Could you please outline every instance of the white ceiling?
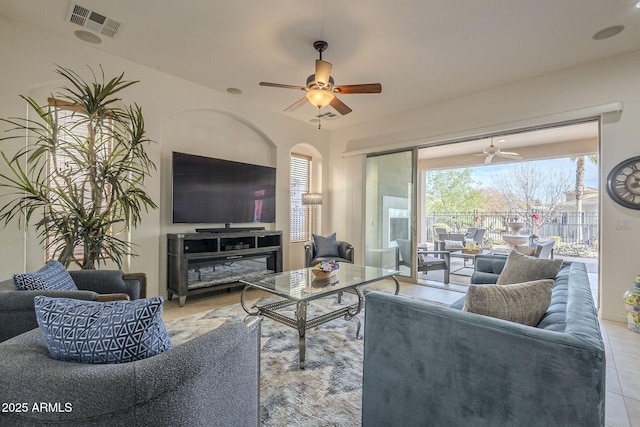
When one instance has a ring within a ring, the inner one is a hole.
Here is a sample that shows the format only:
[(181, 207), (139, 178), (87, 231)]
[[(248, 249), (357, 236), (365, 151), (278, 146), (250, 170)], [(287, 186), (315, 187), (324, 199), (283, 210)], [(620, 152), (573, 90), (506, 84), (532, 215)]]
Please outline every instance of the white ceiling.
[[(340, 99), (353, 109), (353, 113), (323, 122), (323, 128), (330, 130), (416, 108), (427, 104), (634, 50), (640, 49), (640, 9), (634, 7), (636, 0), (389, 0), (134, 0), (77, 0), (79, 4), (123, 23), (120, 35), (94, 47), (225, 93), (227, 88), (239, 88), (244, 93), (233, 96), (309, 123), (318, 110), (308, 104), (289, 114), (282, 111), (303, 96), (299, 91), (258, 86), (258, 82), (264, 81), (304, 86), (307, 76), (313, 73), (317, 53), (311, 44), (317, 40), (325, 40), (330, 44), (322, 59), (332, 63), (335, 84), (382, 83), (382, 94), (342, 95)], [(66, 21), (72, 2), (59, 0), (0, 0), (0, 14), (46, 30), (78, 42), (72, 32), (80, 27)], [(625, 25), (625, 30), (614, 38), (598, 41), (592, 39), (593, 33), (613, 25)]]

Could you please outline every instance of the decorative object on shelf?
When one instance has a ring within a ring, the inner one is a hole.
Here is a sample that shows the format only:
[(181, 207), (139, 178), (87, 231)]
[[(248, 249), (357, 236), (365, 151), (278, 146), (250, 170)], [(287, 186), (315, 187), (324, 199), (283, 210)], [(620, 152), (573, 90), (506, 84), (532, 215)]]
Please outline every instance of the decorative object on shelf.
[(632, 209), (640, 210), (640, 156), (636, 156), (623, 161), (614, 167), (607, 176), (606, 187), (607, 192), (614, 201), (622, 206)]
[(314, 275), (319, 278), (326, 278), (334, 276), (339, 268), (339, 264), (334, 260), (327, 260), (329, 261), (324, 261), (317, 264), (311, 270)]
[[(121, 267), (128, 256), (136, 256), (127, 234), (141, 222), (144, 212), (157, 207), (145, 189), (145, 180), (156, 167), (144, 149), (151, 141), (146, 134), (142, 109), (139, 105), (121, 106), (121, 92), (137, 82), (123, 80), (124, 73), (107, 80), (102, 69), (97, 73), (90, 69), (92, 80), (86, 81), (77, 73), (67, 68), (59, 67), (54, 71), (68, 83), (50, 98), (48, 105), (41, 106), (34, 98), (22, 96), (29, 108), (28, 119), (12, 118), (0, 120), (12, 128), (7, 130), (12, 134), (0, 140), (23, 140), (22, 148), (16, 153), (2, 152), (3, 173), (0, 177), (0, 185), (7, 197), (0, 207), (0, 220), (6, 226), (18, 219), (18, 225), (33, 226), (42, 245), (49, 249), (66, 268), (73, 262), (83, 269), (93, 269), (109, 260)], [(52, 159), (56, 167), (49, 167)]]
[(635, 286), (625, 292), (623, 298), (626, 310), (629, 330), (640, 333), (640, 317), (639, 319), (640, 311), (640, 276), (635, 277)]

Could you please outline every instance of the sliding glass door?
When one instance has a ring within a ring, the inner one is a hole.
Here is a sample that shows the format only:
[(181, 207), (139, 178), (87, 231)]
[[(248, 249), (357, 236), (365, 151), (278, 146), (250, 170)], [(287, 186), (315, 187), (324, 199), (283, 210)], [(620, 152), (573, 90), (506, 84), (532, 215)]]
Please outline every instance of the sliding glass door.
[(367, 265), (400, 270), (400, 276), (414, 277), (414, 260), (416, 259), (414, 239), (415, 219), (415, 187), (414, 182), (415, 160), (415, 149), (387, 154), (369, 155), (366, 162), (365, 207), (365, 261)]

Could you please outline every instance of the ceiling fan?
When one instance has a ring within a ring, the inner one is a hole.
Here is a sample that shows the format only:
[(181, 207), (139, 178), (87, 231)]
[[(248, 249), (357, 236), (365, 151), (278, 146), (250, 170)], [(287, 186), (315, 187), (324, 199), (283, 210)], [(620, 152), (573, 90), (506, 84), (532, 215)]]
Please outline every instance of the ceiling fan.
[(310, 75), (307, 79), (305, 87), (301, 86), (289, 85), (265, 82), (260, 82), (259, 85), (264, 86), (302, 90), (307, 92), (304, 97), (284, 110), (285, 111), (292, 111), (300, 107), (308, 101), (313, 105), (320, 108), (330, 105), (342, 115), (349, 114), (352, 110), (338, 98), (334, 95), (342, 94), (381, 93), (382, 88), (380, 83), (345, 85), (334, 85), (334, 80), (331, 75), (332, 64), (322, 60), (322, 52), (327, 49), (328, 43), (324, 41), (317, 41), (313, 43), (314, 48), (319, 52), (319, 58), (316, 62), (315, 69), (315, 74)]
[[(498, 147), (494, 146), (493, 139), (492, 139), (489, 147), (484, 148), (482, 153), (478, 153), (472, 154), (472, 156), (479, 157), (485, 157), (484, 165), (490, 164), (494, 157), (503, 157), (518, 160), (524, 158), (517, 153), (501, 151)], [(506, 140), (502, 139), (496, 142), (503, 142)]]

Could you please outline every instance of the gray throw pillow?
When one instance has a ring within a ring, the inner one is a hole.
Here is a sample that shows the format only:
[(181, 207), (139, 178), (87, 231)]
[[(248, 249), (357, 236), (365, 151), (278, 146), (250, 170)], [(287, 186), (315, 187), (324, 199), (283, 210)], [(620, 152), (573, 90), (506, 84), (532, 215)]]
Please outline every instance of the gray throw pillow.
[(513, 250), (509, 255), (504, 267), (495, 284), (504, 285), (543, 279), (554, 279), (562, 267), (563, 259), (544, 259), (527, 256)]
[(313, 234), (313, 238), (316, 251), (316, 257), (339, 257), (340, 255), (337, 243), (336, 236), (336, 232), (326, 237), (319, 235)]
[(554, 280), (546, 279), (507, 285), (470, 285), (466, 297), (463, 310), (468, 312), (497, 318), (531, 326), (537, 326), (546, 312), (550, 304)]

